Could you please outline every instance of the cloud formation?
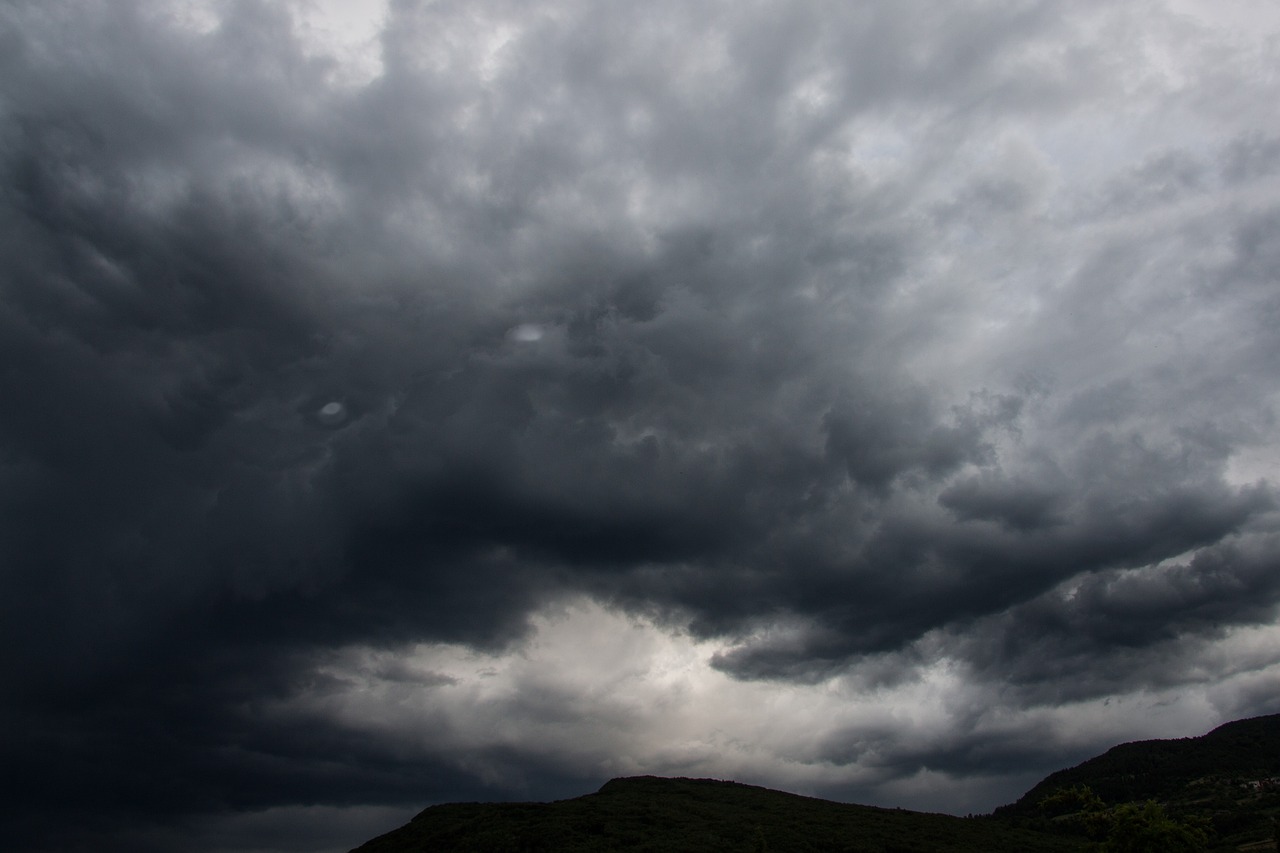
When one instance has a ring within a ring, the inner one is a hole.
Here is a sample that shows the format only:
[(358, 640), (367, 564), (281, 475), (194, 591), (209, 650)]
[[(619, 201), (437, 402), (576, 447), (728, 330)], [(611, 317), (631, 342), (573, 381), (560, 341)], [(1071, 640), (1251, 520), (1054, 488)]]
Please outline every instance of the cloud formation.
[(340, 2), (17, 0), (0, 10), (0, 546), (0, 717), (9, 733), (0, 762), (18, 789), (2, 815), (22, 849), (249, 850), (313, 844), (301, 824), (350, 827), (338, 846), (433, 800), (574, 795), (623, 772), (710, 775), (883, 804), (979, 812), (1013, 798), (1040, 775), (1124, 738), (1197, 734), (1228, 718), (1274, 711), (1280, 656), (1275, 430), (1280, 374), (1280, 121), (1274, 120), (1277, 14), (1268, 6), (1171, 0), (1138, 6), (998, 0), (942, 10), (922, 3), (801, 4)]

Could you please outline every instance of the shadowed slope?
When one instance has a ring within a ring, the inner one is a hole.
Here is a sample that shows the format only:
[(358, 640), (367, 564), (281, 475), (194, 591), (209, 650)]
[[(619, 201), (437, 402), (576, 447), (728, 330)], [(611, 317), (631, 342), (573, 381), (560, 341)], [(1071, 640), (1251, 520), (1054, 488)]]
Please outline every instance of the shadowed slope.
[(1034, 811), (1041, 800), (1057, 789), (1086, 784), (1107, 803), (1152, 799), (1162, 800), (1178, 794), (1183, 788), (1205, 777), (1239, 777), (1240, 782), (1280, 775), (1280, 714), (1229, 722), (1200, 737), (1132, 742), (1119, 745), (1074, 767), (1055, 772), (1036, 785), (1014, 804), (997, 809), (997, 814), (1025, 813)]
[(701, 779), (638, 777), (610, 780), (596, 794), (550, 803), (451, 804), (428, 807), (407, 825), (358, 847), (360, 853), (400, 853), (404, 851), (681, 851), (819, 851), (871, 853), (913, 853), (927, 851), (1064, 851), (1077, 849), (1076, 841), (1009, 827), (989, 818), (964, 818), (831, 802), (732, 782)]
[(1076, 766), (1050, 774), (1016, 802), (996, 809), (995, 817), (1028, 828), (1052, 828), (1058, 810), (1041, 808), (1041, 802), (1056, 792), (1086, 786), (1107, 805), (1154, 800), (1164, 805), (1178, 819), (1201, 819), (1213, 830), (1209, 850), (1233, 850), (1241, 844), (1267, 843), (1273, 836), (1276, 821), (1280, 816), (1280, 714), (1229, 722), (1200, 737), (1124, 743)]

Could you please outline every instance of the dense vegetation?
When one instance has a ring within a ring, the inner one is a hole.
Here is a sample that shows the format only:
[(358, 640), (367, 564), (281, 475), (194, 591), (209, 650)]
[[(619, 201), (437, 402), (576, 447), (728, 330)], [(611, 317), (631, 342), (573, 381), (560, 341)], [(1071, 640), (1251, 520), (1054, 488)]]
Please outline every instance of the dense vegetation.
[(1051, 774), (1015, 803), (995, 810), (996, 817), (1023, 828), (1088, 835), (1084, 830), (1089, 812), (1109, 813), (1126, 804), (1156, 803), (1170, 819), (1184, 826), (1205, 828), (1207, 838), (1202, 850), (1223, 851), (1274, 840), (1280, 810), (1280, 714), (1228, 723), (1201, 737), (1126, 743), (1077, 766)]
[(1055, 772), (1031, 789), (1015, 804), (997, 809), (998, 814), (1027, 813), (1035, 810), (1039, 801), (1059, 789), (1086, 784), (1106, 803), (1175, 797), (1204, 778), (1239, 778), (1240, 783), (1280, 776), (1280, 714), (1227, 723), (1200, 737), (1125, 743), (1071, 768)]
[(992, 816), (965, 818), (830, 802), (727, 781), (642, 777), (612, 780), (592, 795), (550, 803), (448, 804), (426, 809), (405, 826), (358, 847), (361, 853), (548, 851), (772, 851), (776, 853), (923, 853), (927, 851), (1051, 853), (1055, 851), (1098, 851), (1102, 853), (1178, 853), (1182, 851), (1272, 850), (1280, 811), (1280, 715), (1229, 723), (1200, 738), (1126, 743), (1078, 766), (1052, 774), (1013, 804), (999, 808)]

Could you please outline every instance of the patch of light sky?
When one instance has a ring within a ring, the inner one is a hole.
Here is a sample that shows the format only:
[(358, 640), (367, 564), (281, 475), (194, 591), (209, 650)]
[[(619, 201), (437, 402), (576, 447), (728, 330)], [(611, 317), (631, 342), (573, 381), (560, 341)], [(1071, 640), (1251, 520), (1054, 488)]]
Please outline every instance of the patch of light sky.
[(1245, 31), (1263, 35), (1280, 34), (1280, 6), (1270, 0), (1233, 0), (1229, 3), (1215, 2), (1211, 0), (1166, 0), (1167, 7), (1175, 14), (1215, 28), (1238, 31)]
[[(367, 84), (382, 74), (383, 66), (379, 38), (388, 16), (388, 0), (295, 0), (290, 5), (295, 34), (307, 56), (328, 58), (336, 63), (329, 82), (338, 86), (356, 88)], [(217, 29), (229, 4), (224, 0), (179, 0), (164, 6), (163, 11), (170, 21), (181, 28), (201, 35), (210, 33)]]
[(1273, 484), (1280, 484), (1280, 443), (1272, 442), (1237, 448), (1229, 458), (1224, 476), (1227, 482), (1236, 486), (1249, 486), (1264, 480)]
[(379, 35), (385, 25), (388, 13), (388, 0), (304, 0), (294, 7), (295, 34), (299, 37), (309, 55), (331, 58), (337, 63), (330, 81), (337, 85), (355, 88), (368, 84), (381, 75), (383, 70)]
[[(422, 746), (448, 761), (475, 762), (489, 750), (530, 749), (570, 773), (599, 779), (643, 773), (731, 778), (805, 793), (850, 788), (865, 791), (878, 802), (959, 812), (990, 809), (1001, 794), (981, 785), (966, 793), (941, 774), (891, 777), (876, 756), (878, 731), (908, 732), (896, 741), (928, 747), (961, 726), (978, 735), (1049, 731), (1056, 744), (1085, 753), (1135, 737), (1177, 736), (1209, 727), (1247, 692), (1280, 677), (1280, 665), (1267, 665), (1280, 628), (1238, 627), (1206, 646), (1188, 666), (1199, 671), (1236, 656), (1243, 665), (1222, 668), (1219, 679), (1188, 688), (1145, 689), (1053, 707), (1021, 707), (974, 681), (964, 665), (938, 653), (892, 684), (871, 686), (852, 669), (810, 685), (736, 680), (711, 666), (713, 657), (727, 648), (725, 641), (702, 640), (579, 597), (550, 605), (531, 618), (531, 634), (522, 645), (494, 653), (441, 642), (396, 649), (349, 647), (319, 666), (310, 688), (273, 708), (281, 716), (316, 714), (350, 728)], [(831, 760), (832, 749), (842, 738), (858, 744), (859, 754), (846, 762)], [(920, 641), (932, 648), (937, 638)]]

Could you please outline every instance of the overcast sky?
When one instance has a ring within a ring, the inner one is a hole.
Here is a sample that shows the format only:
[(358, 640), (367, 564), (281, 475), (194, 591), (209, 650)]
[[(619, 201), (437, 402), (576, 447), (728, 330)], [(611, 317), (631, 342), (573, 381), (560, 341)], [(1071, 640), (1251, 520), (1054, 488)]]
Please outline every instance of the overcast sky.
[(1280, 8), (1271, 0), (754, 2), (439, 0), (7, 0), (0, 7), (0, 818), (15, 849), (225, 853), (346, 850), (436, 801), (575, 797), (620, 774), (713, 776), (849, 801), (966, 813), (1010, 802), (1040, 777), (1127, 739), (1197, 735), (1229, 719), (1280, 711)]

